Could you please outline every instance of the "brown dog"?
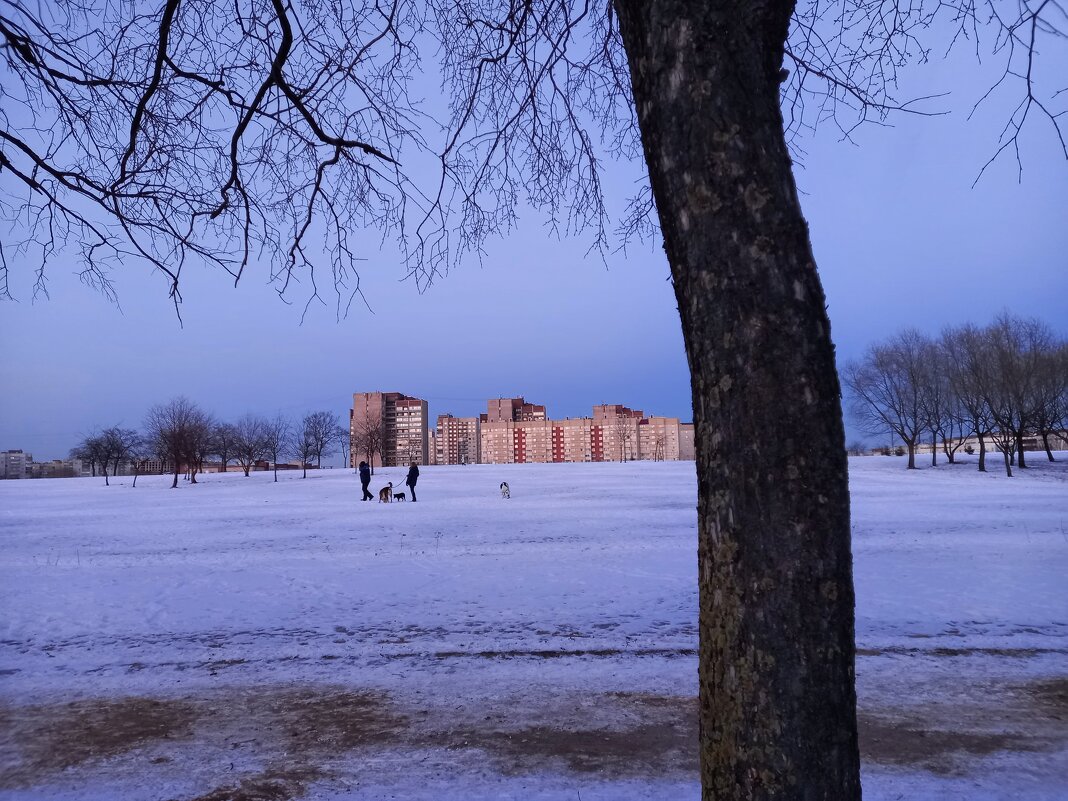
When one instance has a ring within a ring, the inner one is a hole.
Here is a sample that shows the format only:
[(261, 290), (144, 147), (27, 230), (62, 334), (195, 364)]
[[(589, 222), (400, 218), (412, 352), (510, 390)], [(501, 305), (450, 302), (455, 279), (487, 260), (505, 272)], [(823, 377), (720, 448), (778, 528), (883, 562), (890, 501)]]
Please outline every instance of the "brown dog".
[(379, 501), (385, 503), (391, 503), (393, 493), (392, 490), (392, 481), (387, 486), (382, 488), (379, 492)]

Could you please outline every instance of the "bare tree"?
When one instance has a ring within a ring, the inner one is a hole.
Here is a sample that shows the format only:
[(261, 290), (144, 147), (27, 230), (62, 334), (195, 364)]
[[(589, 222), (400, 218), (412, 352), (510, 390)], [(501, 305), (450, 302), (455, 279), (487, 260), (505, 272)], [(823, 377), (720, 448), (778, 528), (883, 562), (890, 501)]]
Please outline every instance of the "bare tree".
[[(47, 269), (66, 241), (76, 248), (84, 280), (110, 293), (109, 265), (142, 261), (162, 273), (177, 304), (184, 264), (209, 262), (239, 278), (259, 253), (283, 295), (294, 287), (333, 287), (339, 313), (359, 294), (353, 229), (373, 226), (398, 236), (408, 274), (423, 287), (464, 251), (478, 251), (487, 236), (510, 229), (522, 202), (545, 211), (559, 230), (591, 229), (602, 248), (608, 235), (596, 139), (621, 155), (643, 154), (650, 185), (636, 196), (624, 225), (630, 231), (659, 227), (672, 274), (692, 378), (699, 487), (701, 771), (704, 798), (762, 800), (804, 790), (811, 799), (856, 799), (860, 792), (855, 719), (853, 612), (846, 456), (829, 320), (793, 178), (787, 135), (823, 119), (849, 131), (863, 119), (917, 108), (890, 95), (901, 66), (930, 52), (920, 37), (946, 30), (971, 46), (986, 19), (1005, 72), (992, 91), (1015, 88), (1021, 98), (993, 155), (1014, 154), (1027, 121), (1046, 120), (1066, 155), (1059, 108), (1068, 96), (1046, 88), (1038, 54), (1065, 34), (1064, 7), (1056, 1), (1005, 7), (995, 2), (697, 2), (693, 0), (475, 3), (459, 0), (329, 3), (275, 0), (246, 7), (195, 0), (158, 0), (158, 5), (56, 1), (56, 5), (7, 4), (0, 20), (6, 69), (0, 138), (6, 216), (22, 227), (0, 247), (0, 269), (32, 250), (42, 293)], [(423, 37), (429, 37), (450, 109), (442, 142), (416, 125), (425, 112), (408, 91)], [(422, 192), (401, 164), (423, 163), (428, 153), (439, 167)]]
[(945, 361), (953, 394), (960, 409), (961, 421), (965, 423), (966, 436), (975, 434), (979, 443), (978, 471), (986, 472), (986, 440), (994, 423), (983, 390), (983, 382), (986, 374), (985, 359), (985, 336), (981, 330), (972, 325), (967, 325), (943, 332), (940, 345), (946, 353)]
[(101, 437), (104, 442), (104, 449), (110, 456), (113, 467), (112, 474), (118, 476), (122, 463), (131, 463), (141, 444), (141, 436), (136, 430), (114, 426), (102, 432)]
[(1064, 415), (1063, 409), (1068, 399), (1068, 343), (1063, 341), (1055, 342), (1051, 332), (1049, 345), (1042, 352), (1036, 365), (1036, 376), (1033, 384), (1034, 390), (1033, 417), (1035, 433), (1041, 440), (1049, 462), (1055, 461), (1049, 439), (1050, 434), (1054, 432)]
[(143, 435), (138, 434), (129, 444), (128, 453), (128, 457), (133, 470), (133, 478), (132, 487), (136, 489), (136, 483), (147, 462), (152, 458), (152, 449), (150, 444)]
[(351, 430), (352, 420), (352, 410), (349, 410), (349, 428), (339, 425), (336, 431), (337, 443), (340, 452), (344, 458), (346, 467), (356, 468), (355, 460), (353, 457), (355, 453), (354, 447), (353, 434)]
[(222, 473), (226, 473), (229, 461), (234, 460), (238, 445), (239, 437), (235, 425), (228, 423), (220, 423), (215, 427), (213, 435), (212, 453), (218, 457), (220, 461)]
[(264, 439), (266, 422), (260, 417), (252, 414), (245, 414), (235, 425), (236, 440), (235, 445), (235, 458), (242, 468), (246, 477), (250, 476), (250, 471), (257, 461), (264, 457)]
[(291, 425), (283, 416), (279, 415), (263, 424), (262, 442), (265, 455), (271, 460), (274, 474), (274, 482), (278, 482), (278, 463), (288, 447), (291, 439)]
[(306, 478), (308, 465), (311, 459), (316, 452), (316, 444), (312, 432), (307, 426), (307, 418), (305, 418), (304, 423), (291, 433), (289, 452), (301, 461), (302, 472), (302, 478)]
[[(1014, 453), (1017, 466), (1022, 469), (1027, 467), (1024, 452), (1024, 438), (1035, 426), (1041, 404), (1037, 387), (1043, 371), (1043, 361), (1053, 348), (1053, 337), (1049, 327), (1037, 320), (1017, 318), (1002, 312), (986, 330), (984, 345), (987, 352), (983, 362), (986, 367), (982, 382), (984, 396), (997, 430), (995, 436), (1004, 455), (1011, 462)], [(1014, 440), (1011, 447), (1003, 442), (1007, 436)], [(1006, 464), (1007, 473), (1011, 475), (1011, 468)]]
[(195, 457), (197, 439), (207, 417), (196, 405), (184, 397), (178, 397), (164, 404), (156, 405), (149, 410), (144, 426), (146, 437), (151, 444), (151, 449), (161, 461), (172, 466), (174, 472), (172, 488), (177, 488), (179, 476), (183, 466), (191, 466)]
[(612, 420), (612, 431), (619, 449), (619, 458), (620, 462), (624, 462), (633, 457), (631, 446), (631, 442), (634, 437), (634, 419), (628, 416), (618, 415)]
[(79, 460), (89, 464), (92, 477), (96, 477), (96, 466), (100, 464), (101, 454), (101, 443), (99, 434), (94, 433), (83, 437), (81, 441), (70, 451), (70, 458)]
[(186, 452), (189, 469), (189, 479), (192, 484), (197, 484), (197, 474), (203, 472), (203, 464), (214, 448), (214, 435), (217, 425), (211, 415), (198, 409), (188, 428), (186, 440)]
[(665, 460), (667, 436), (664, 432), (660, 431), (655, 434), (654, 445), (654, 461), (661, 461)]
[(358, 427), (356, 437), (357, 451), (363, 453), (371, 469), (372, 475), (374, 474), (374, 456), (382, 454), (384, 439), (383, 423), (379, 420), (368, 420)]
[(844, 369), (844, 381), (851, 394), (851, 408), (857, 420), (871, 435), (887, 431), (900, 438), (907, 448), (909, 469), (915, 469), (915, 449), (922, 433), (929, 428), (928, 404), (924, 388), (925, 356), (928, 351), (927, 341), (916, 330), (908, 330), (894, 337), (888, 344), (870, 347), (862, 361), (849, 364)]
[(305, 416), (303, 423), (303, 427), (313, 443), (313, 454), (316, 460), (316, 467), (321, 469), (321, 463), (324, 453), (329, 453), (340, 437), (346, 433), (332, 413), (325, 411), (318, 411)]

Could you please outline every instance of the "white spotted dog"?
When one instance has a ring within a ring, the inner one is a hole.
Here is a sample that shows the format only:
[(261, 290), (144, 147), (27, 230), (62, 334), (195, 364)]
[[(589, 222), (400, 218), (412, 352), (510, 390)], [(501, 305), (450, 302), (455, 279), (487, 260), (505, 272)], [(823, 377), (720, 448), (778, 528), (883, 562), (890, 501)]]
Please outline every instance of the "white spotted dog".
[(393, 500), (399, 502), (406, 502), (406, 492), (400, 492), (394, 491), (392, 494)]
[(387, 486), (382, 488), (379, 492), (379, 503), (391, 503), (393, 493), (392, 488), (392, 481)]
[(507, 482), (502, 482), (500, 485), (500, 490), (502, 498), (506, 499), (510, 498), (510, 488)]

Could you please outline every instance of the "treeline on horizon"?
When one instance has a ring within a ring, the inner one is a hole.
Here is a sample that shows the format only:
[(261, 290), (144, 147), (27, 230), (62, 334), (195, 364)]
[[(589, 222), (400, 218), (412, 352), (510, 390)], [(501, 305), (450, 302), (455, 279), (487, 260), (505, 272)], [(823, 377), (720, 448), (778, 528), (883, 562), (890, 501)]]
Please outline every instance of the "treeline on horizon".
[(1006, 474), (1011, 477), (1013, 466), (1025, 469), (1024, 440), (1030, 437), (1040, 438), (1049, 460), (1054, 461), (1049, 439), (1054, 434), (1068, 438), (1068, 342), (1041, 320), (1017, 317), (1005, 311), (984, 327), (969, 324), (945, 329), (938, 337), (928, 337), (912, 327), (870, 347), (861, 359), (845, 364), (841, 373), (853, 419), (868, 433), (876, 436), (888, 434), (900, 438), (908, 454), (908, 469), (916, 468), (916, 448), (927, 435), (932, 447), (932, 464), (937, 463), (938, 444), (951, 464), (965, 440), (975, 437), (979, 445), (978, 469), (985, 472), (987, 439), (1002, 453)]
[(272, 419), (248, 413), (233, 423), (220, 421), (183, 396), (150, 408), (141, 430), (115, 426), (87, 436), (70, 452), (70, 457), (88, 463), (94, 476), (99, 467), (108, 485), (108, 473), (116, 474), (123, 463), (133, 466), (135, 487), (137, 477), (150, 462), (157, 461), (172, 468), (174, 479), (171, 487), (177, 487), (180, 474), (185, 472), (192, 484), (210, 458), (218, 459), (224, 473), (230, 463), (239, 464), (247, 477), (256, 463), (266, 460), (273, 464), (276, 482), (279, 461), (290, 458), (299, 460), (306, 478), (308, 465), (314, 460), (318, 469), (323, 458), (338, 450), (345, 453), (349, 446), (349, 432), (330, 411), (311, 412), (295, 423), (280, 414)]

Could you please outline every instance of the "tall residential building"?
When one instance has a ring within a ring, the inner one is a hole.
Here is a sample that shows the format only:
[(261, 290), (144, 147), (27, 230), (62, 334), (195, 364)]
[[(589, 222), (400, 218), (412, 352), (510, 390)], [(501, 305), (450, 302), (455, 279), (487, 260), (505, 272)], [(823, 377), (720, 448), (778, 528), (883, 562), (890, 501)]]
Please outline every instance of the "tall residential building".
[(350, 415), (351, 467), (370, 457), (373, 466), (399, 466), (414, 462), (425, 466), (430, 460), (427, 401), (392, 392), (373, 392), (369, 393), (354, 393), (352, 409)]
[(437, 416), (436, 439), (436, 464), (476, 464), (481, 462), (481, 444), (480, 419), (476, 417), (455, 417), (449, 413)]

